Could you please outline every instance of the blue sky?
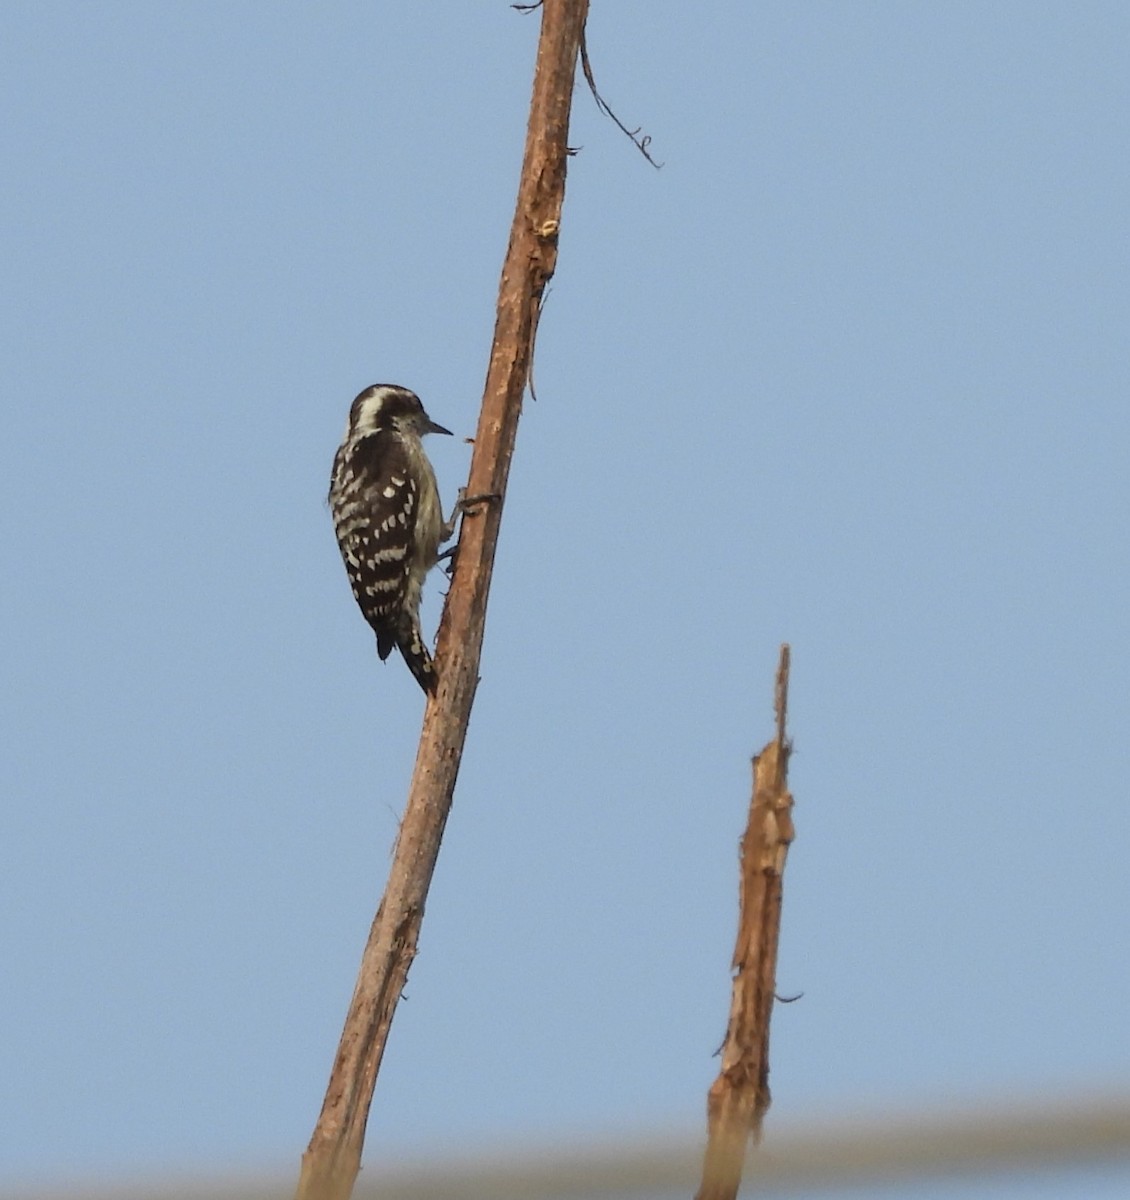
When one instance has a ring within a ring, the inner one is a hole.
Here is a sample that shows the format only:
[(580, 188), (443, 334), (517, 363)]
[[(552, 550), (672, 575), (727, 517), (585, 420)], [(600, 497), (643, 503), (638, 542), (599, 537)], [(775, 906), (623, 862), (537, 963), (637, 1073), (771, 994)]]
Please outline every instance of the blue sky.
[[(797, 841), (789, 861), (778, 985), (805, 998), (774, 1015), (772, 1120), (999, 1097), (1031, 1100), (1120, 1084), (1127, 1074), (1128, 608), (1130, 8), (1114, 3), (607, 4), (594, 0), (588, 38), (602, 92), (626, 123), (652, 135), (657, 173), (579, 91), (560, 255), (514, 461), (469, 745), (412, 975), (373, 1105), (368, 1158), (699, 1124), (725, 1022), (749, 756), (768, 739), (777, 645), (791, 642)], [(465, 481), (520, 159), (537, 23), (505, 5), (108, 3), (8, 4), (0, 15), (4, 347), (0, 417), (2, 714), (0, 1184), (295, 1166), (316, 1117), (413, 762), (422, 698), (401, 663), (380, 664), (341, 570), (323, 497), (351, 397), (374, 381), (411, 385), (456, 437), (431, 446), (446, 497)], [(439, 581), (424, 606), (429, 630), (439, 618)]]

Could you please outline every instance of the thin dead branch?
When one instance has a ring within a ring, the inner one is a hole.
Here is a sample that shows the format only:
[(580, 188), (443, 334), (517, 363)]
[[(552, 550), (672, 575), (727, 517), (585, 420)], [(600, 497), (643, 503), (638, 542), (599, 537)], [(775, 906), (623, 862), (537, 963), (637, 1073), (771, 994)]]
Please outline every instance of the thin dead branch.
[(789, 845), (793, 839), (792, 797), (787, 788), (787, 769), (791, 748), (786, 731), (790, 651), (787, 645), (781, 647), (775, 690), (776, 736), (753, 761), (753, 791), (746, 831), (742, 838), (739, 925), (732, 967), (734, 974), (729, 1022), (721, 1054), (721, 1069), (708, 1094), (708, 1138), (701, 1183), (695, 1200), (736, 1200), (749, 1138), (759, 1142), (763, 1117), (770, 1104), (769, 1077), (769, 1030), (774, 995), (781, 910), (783, 872)]
[(477, 684), (490, 584), (505, 492), (531, 356), (532, 341), (540, 299), (555, 269), (568, 154), (567, 139), (576, 68), (589, 0), (544, 0), (526, 144), (516, 209), (500, 283), (495, 330), (466, 494), (492, 498), (464, 516), (452, 584), (444, 608), (435, 656), (439, 680), (436, 696), (428, 700), (414, 773), (385, 892), (371, 928), (322, 1109), (303, 1161), (295, 1200), (348, 1200), (359, 1169), (369, 1108), (393, 1016), (416, 951), (425, 904), (451, 802)]
[(648, 135), (641, 136), (642, 126), (630, 131), (603, 98), (596, 85), (587, 50), (587, 42), (582, 34), (580, 51), (583, 74), (596, 103), (599, 109), (614, 122), (619, 129), (634, 143), (649, 163), (658, 170), (664, 165), (655, 161), (649, 150), (652, 138)]

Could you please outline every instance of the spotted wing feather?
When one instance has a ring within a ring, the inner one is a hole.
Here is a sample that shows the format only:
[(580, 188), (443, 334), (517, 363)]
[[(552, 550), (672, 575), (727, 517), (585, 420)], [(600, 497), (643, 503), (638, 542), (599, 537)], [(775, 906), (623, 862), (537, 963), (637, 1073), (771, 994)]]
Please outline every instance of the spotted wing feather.
[(339, 450), (334, 466), (332, 504), (336, 534), (354, 596), (365, 618), (377, 636), (379, 656), (385, 660), (404, 634), (402, 617), (409, 584), (411, 536), (418, 497), (405, 451), (398, 438), (377, 432)]

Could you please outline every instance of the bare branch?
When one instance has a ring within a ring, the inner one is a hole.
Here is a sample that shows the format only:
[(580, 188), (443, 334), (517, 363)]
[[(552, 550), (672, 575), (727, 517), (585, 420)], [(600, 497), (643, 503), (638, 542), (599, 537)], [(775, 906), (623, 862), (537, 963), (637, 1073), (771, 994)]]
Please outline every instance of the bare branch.
[(496, 325), (467, 488), (468, 496), (488, 498), (463, 520), (452, 582), (441, 621), (435, 660), (439, 678), (436, 695), (427, 702), (416, 764), (385, 893), (372, 925), (320, 1116), (302, 1163), (296, 1200), (348, 1200), (360, 1166), (368, 1113), (391, 1022), (416, 950), (424, 907), (451, 803), (477, 683), (490, 585), (505, 492), (531, 356), (533, 334), (540, 300), (555, 269), (568, 154), (567, 137), (576, 67), (588, 6), (587, 0), (544, 0), (532, 98), (518, 199), (499, 290)]
[(770, 1105), (769, 1076), (769, 1028), (774, 996), (784, 867), (789, 845), (793, 839), (792, 797), (787, 788), (787, 768), (791, 747), (786, 736), (788, 684), (790, 659), (789, 646), (782, 645), (775, 687), (776, 736), (753, 761), (753, 791), (746, 831), (742, 840), (739, 926), (734, 955), (731, 1008), (719, 1075), (710, 1088), (708, 1099), (708, 1142), (697, 1200), (736, 1200), (747, 1144), (751, 1136), (759, 1142), (764, 1114)]
[(583, 74), (599, 109), (614, 122), (623, 133), (630, 138), (650, 164), (658, 170), (664, 165), (655, 161), (648, 150), (652, 139), (649, 135), (640, 136), (642, 127), (631, 131), (623, 124), (598, 91), (588, 55), (586, 38), (582, 35), (580, 51)]

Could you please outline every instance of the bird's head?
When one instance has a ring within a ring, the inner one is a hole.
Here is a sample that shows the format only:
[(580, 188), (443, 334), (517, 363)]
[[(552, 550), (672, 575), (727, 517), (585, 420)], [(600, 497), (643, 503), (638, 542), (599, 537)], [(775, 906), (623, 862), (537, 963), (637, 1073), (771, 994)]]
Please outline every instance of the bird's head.
[(418, 396), (407, 388), (395, 385), (380, 384), (368, 387), (355, 398), (351, 407), (346, 437), (357, 438), (385, 430), (421, 437), (430, 433), (451, 434), (450, 430), (431, 420)]

